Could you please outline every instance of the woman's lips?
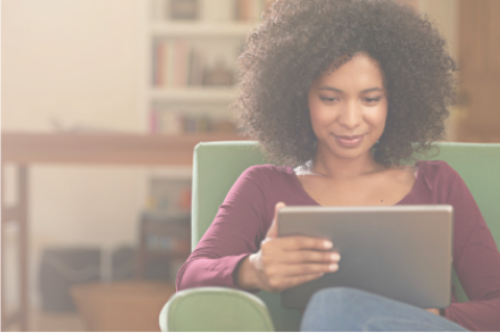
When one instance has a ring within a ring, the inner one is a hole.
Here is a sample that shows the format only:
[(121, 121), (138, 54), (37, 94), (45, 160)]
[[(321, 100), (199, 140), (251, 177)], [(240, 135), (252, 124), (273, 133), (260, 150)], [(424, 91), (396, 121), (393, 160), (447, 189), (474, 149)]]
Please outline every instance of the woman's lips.
[(359, 145), (363, 139), (364, 135), (348, 136), (341, 136), (333, 135), (339, 144), (344, 147), (349, 148), (353, 148)]

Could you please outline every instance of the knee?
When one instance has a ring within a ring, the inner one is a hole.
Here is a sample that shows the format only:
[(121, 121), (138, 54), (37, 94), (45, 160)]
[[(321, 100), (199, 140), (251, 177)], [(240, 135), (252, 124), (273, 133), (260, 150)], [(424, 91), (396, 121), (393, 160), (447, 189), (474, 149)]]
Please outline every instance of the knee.
[(340, 331), (349, 331), (351, 326), (356, 324), (359, 320), (359, 316), (353, 315), (358, 313), (359, 306), (364, 304), (372, 294), (356, 289), (341, 287), (336, 287), (332, 288), (325, 288), (315, 293), (311, 298), (308, 304), (303, 318), (302, 327), (307, 330), (312, 327), (312, 330), (323, 330), (327, 331), (332, 330), (332, 327), (341, 328)]

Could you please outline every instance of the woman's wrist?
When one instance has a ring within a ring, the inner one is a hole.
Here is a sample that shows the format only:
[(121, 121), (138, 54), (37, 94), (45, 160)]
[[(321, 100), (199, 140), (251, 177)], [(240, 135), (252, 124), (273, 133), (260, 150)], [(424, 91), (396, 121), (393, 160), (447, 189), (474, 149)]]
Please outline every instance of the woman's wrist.
[(260, 289), (258, 283), (257, 272), (254, 266), (252, 265), (251, 260), (252, 254), (243, 259), (237, 269), (236, 278), (236, 282), (239, 287), (246, 290), (253, 290)]

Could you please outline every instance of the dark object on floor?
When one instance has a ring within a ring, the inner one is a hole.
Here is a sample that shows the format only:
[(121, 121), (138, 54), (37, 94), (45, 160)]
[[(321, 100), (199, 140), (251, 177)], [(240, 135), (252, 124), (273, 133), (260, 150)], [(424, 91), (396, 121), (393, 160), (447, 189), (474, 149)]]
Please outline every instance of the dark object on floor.
[(42, 305), (42, 310), (54, 312), (71, 311), (76, 309), (69, 292), (70, 287), (75, 284), (95, 281), (100, 280), (100, 275), (101, 253), (99, 248), (54, 248), (44, 250), (40, 263), (39, 278), (39, 285), (41, 293)]
[(136, 266), (136, 262), (137, 250), (133, 247), (128, 245), (124, 245), (117, 248), (112, 252), (111, 257), (111, 280), (115, 281), (122, 280), (128, 280), (133, 278), (135, 273)]

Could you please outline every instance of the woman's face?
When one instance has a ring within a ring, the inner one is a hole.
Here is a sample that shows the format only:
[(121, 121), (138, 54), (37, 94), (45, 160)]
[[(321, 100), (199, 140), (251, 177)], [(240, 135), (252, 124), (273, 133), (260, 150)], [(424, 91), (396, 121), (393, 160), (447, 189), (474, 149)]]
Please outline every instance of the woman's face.
[(372, 147), (382, 135), (385, 125), (388, 107), (387, 94), (384, 84), (383, 75), (377, 62), (364, 53), (357, 53), (347, 62), (332, 72), (326, 72), (313, 82), (308, 93), (308, 102), (312, 127), (318, 140), (318, 153), (326, 154), (330, 153), (340, 158), (347, 159), (354, 159), (370, 152)]

